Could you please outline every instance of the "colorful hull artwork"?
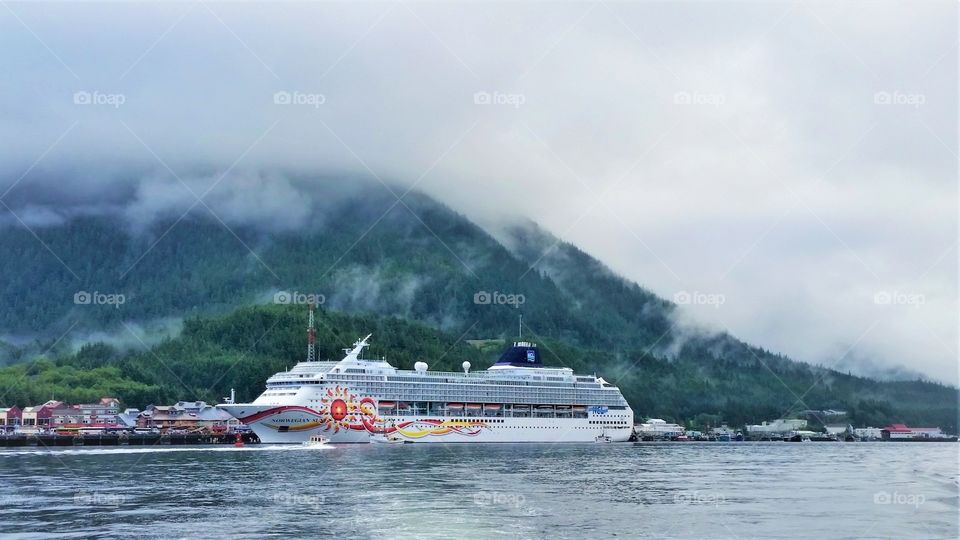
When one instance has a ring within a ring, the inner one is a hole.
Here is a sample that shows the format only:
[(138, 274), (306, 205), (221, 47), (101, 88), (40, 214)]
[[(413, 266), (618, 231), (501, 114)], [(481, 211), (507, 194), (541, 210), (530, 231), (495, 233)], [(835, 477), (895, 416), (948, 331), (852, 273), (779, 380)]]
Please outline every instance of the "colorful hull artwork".
[[(358, 395), (350, 393), (346, 387), (337, 386), (325, 390), (319, 410), (303, 406), (280, 406), (263, 410), (240, 419), (244, 423), (248, 425), (256, 424), (276, 431), (289, 432), (300, 432), (318, 429), (332, 433), (347, 432), (366, 432), (376, 434), (386, 434), (397, 433), (411, 439), (452, 434), (475, 437), (488, 425), (484, 420), (458, 420), (424, 419), (386, 423), (377, 413), (377, 403), (372, 397), (366, 396), (358, 399)], [(272, 422), (271, 418), (288, 411), (304, 413), (314, 419), (294, 424)]]

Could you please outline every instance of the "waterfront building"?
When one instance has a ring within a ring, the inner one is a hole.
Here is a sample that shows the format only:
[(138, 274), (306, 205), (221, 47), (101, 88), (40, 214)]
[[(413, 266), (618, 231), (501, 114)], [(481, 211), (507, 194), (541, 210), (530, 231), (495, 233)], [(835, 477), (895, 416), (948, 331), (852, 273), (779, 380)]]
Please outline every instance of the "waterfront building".
[(116, 426), (119, 412), (119, 399), (104, 396), (99, 402), (95, 403), (69, 405), (61, 403), (52, 409), (52, 418), (51, 425), (56, 426), (66, 426), (81, 427), (85, 425)]
[(57, 428), (98, 427), (117, 427), (117, 416), (119, 412), (119, 401), (115, 398), (105, 397), (96, 403), (70, 405), (58, 400), (50, 400), (43, 404), (24, 408), (21, 415), (20, 431), (34, 432)]
[(849, 424), (838, 424), (834, 425), (824, 425), (825, 430), (828, 435), (841, 435), (849, 433), (852, 433), (853, 429)]
[(127, 408), (121, 413), (117, 415), (117, 423), (124, 428), (134, 428), (138, 427), (138, 420), (141, 414), (141, 410), (134, 408)]
[(0, 430), (13, 430), (20, 426), (22, 417), (22, 412), (20, 408), (16, 406), (5, 408), (0, 408)]
[(662, 419), (651, 418), (635, 427), (638, 437), (643, 438), (666, 439), (671, 439), (675, 437), (684, 436), (686, 432), (685, 428), (675, 423), (669, 423)]
[(203, 401), (181, 401), (173, 405), (167, 406), (151, 405), (137, 415), (136, 426), (164, 429), (185, 429), (189, 430), (203, 428), (213, 429), (217, 426), (228, 427), (235, 427), (240, 423), (227, 412), (210, 405)]
[(758, 425), (747, 425), (747, 431), (752, 435), (783, 435), (797, 431), (802, 430), (807, 427), (807, 421), (803, 419), (778, 419), (771, 422), (765, 421)]
[(711, 437), (719, 441), (743, 441), (743, 434), (730, 428), (728, 425), (724, 424), (720, 427), (710, 428), (709, 432)]
[(21, 430), (26, 431), (42, 431), (52, 427), (53, 417), (53, 411), (58, 408), (62, 407), (63, 403), (59, 401), (51, 400), (39, 406), (30, 406), (23, 409)]
[(852, 431), (856, 437), (862, 440), (877, 440), (882, 438), (882, 429), (874, 427), (867, 427), (865, 428), (856, 428)]
[(904, 424), (894, 424), (884, 427), (881, 431), (883, 440), (906, 439), (929, 438), (943, 437), (944, 435), (940, 428), (928, 427), (909, 427)]

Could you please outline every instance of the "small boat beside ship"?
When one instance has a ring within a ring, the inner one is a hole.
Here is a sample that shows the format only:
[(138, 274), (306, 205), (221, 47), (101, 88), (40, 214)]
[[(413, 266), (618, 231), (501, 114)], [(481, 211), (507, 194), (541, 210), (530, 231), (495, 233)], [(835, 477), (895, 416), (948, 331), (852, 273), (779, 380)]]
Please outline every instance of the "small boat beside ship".
[(311, 435), (307, 440), (302, 443), (303, 447), (320, 447), (325, 446), (329, 443), (329, 439), (321, 435)]
[(377, 444), (412, 444), (413, 441), (406, 440), (400, 436), (396, 435), (387, 435), (380, 433), (375, 434), (370, 434), (370, 442)]

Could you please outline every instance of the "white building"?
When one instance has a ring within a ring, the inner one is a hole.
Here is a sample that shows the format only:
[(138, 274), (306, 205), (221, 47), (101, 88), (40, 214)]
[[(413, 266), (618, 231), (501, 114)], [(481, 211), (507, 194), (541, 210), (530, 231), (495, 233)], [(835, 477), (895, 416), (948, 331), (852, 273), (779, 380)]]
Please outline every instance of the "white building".
[(752, 434), (784, 434), (801, 430), (807, 427), (807, 421), (803, 419), (778, 419), (771, 422), (764, 421), (759, 425), (747, 425), (747, 431)]
[(882, 438), (882, 429), (873, 427), (867, 427), (865, 428), (855, 428), (853, 432), (855, 436), (863, 440), (877, 440)]
[(943, 437), (944, 435), (940, 428), (922, 427), (909, 427), (903, 424), (893, 424), (886, 427), (881, 430), (884, 439), (904, 439), (931, 438)]
[(685, 435), (685, 428), (675, 423), (668, 423), (663, 419), (650, 418), (646, 423), (642, 423), (634, 427), (638, 436), (642, 438), (648, 438), (667, 439), (680, 436)]
[(828, 425), (824, 426), (827, 434), (830, 435), (841, 435), (853, 430), (848, 424), (838, 424), (836, 425)]

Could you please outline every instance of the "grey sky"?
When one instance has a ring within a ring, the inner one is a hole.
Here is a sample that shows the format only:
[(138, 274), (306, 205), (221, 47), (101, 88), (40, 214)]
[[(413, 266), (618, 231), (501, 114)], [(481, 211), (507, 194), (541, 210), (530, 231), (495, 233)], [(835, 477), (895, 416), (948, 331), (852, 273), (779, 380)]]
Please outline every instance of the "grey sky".
[(298, 225), (297, 194), (283, 179), (250, 172), (281, 167), (304, 171), (361, 173), (420, 188), (488, 226), (515, 214), (530, 218), (666, 298), (688, 291), (694, 300), (722, 296), (724, 302), (684, 306), (695, 320), (799, 359), (826, 363), (867, 358), (879, 365), (903, 365), (943, 380), (957, 382), (957, 7), (952, 2), (647, 2), (631, 3), (364, 3), (59, 4), (6, 2), (0, 9), (0, 171), (5, 199), (38, 226), (55, 220), (63, 193), (87, 209), (132, 195), (150, 207), (127, 209), (139, 218), (192, 197), (165, 169), (184, 175), (200, 166), (211, 172), (189, 180), (201, 193), (229, 170), (210, 195), (236, 216)]

